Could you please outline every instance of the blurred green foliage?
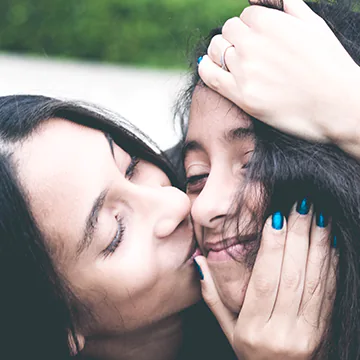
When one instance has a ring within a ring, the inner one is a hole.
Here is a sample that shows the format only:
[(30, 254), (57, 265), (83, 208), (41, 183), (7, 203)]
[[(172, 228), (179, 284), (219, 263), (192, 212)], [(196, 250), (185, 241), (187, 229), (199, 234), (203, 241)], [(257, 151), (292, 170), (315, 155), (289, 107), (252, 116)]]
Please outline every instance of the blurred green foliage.
[(200, 36), (207, 34), (211, 28), (222, 24), (227, 18), (238, 15), (247, 4), (247, 0), (81, 0), (0, 0), (0, 50), (37, 53), (67, 57), (91, 59), (140, 65), (162, 66), (171, 67), (184, 66), (187, 53)]

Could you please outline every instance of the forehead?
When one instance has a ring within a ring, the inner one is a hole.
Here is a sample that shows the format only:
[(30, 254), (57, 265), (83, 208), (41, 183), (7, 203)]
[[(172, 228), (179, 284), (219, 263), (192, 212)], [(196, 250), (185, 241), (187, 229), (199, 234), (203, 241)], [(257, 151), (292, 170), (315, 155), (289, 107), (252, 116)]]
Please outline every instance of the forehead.
[(190, 112), (188, 131), (183, 149), (183, 157), (186, 159), (189, 154), (194, 151), (197, 152), (201, 150), (209, 154), (233, 150), (239, 146), (245, 145), (244, 139), (248, 144), (248, 140), (253, 141), (252, 121), (249, 116), (231, 102), (207, 87), (199, 86), (194, 90)]
[(209, 140), (219, 135), (220, 132), (225, 133), (230, 130), (241, 127), (247, 128), (251, 126), (251, 121), (248, 115), (231, 102), (217, 93), (207, 87), (201, 86), (197, 86), (194, 92), (191, 105), (187, 138), (189, 140), (201, 138)]
[(105, 159), (110, 158), (110, 150), (104, 135), (99, 131), (89, 128), (61, 119), (51, 119), (43, 124), (34, 135), (27, 139), (15, 153), (20, 180), (28, 195), (31, 209), (41, 229), (50, 239), (58, 241), (65, 233), (68, 240), (78, 238), (85, 212), (89, 210), (94, 199), (106, 185), (104, 178), (107, 168)]

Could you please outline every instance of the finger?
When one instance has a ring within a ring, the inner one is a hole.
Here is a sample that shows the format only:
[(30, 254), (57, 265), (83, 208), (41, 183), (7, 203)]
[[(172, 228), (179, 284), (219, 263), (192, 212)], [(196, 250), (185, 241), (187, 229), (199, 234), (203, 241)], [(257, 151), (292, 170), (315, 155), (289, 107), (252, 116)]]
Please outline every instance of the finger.
[(250, 30), (248, 26), (239, 18), (241, 17), (234, 17), (232, 18), (231, 18), (225, 22), (222, 28), (222, 34), (223, 38), (231, 44), (235, 45), (235, 46), (243, 41), (245, 37), (249, 36), (250, 32)]
[(322, 309), (327, 283), (327, 277), (329, 272), (330, 260), (331, 256), (330, 249), (330, 229), (331, 227), (328, 220), (320, 214), (319, 212), (313, 220), (311, 231), (309, 253), (306, 268), (305, 284), (299, 311), (299, 316), (303, 318), (306, 322), (317, 326)]
[(253, 320), (254, 317), (259, 317), (263, 322), (267, 322), (271, 316), (277, 295), (280, 278), (285, 243), (286, 231), (287, 227), (283, 216), (279, 211), (266, 221), (263, 231), (260, 247), (247, 289), (241, 313), (242, 319), (247, 318)]
[(251, 29), (261, 29), (269, 31), (279, 31), (282, 27), (283, 29), (290, 28), (295, 25), (294, 20), (300, 20), (309, 23), (319, 22), (319, 16), (314, 12), (301, 0), (284, 0), (284, 11), (279, 11), (273, 8), (256, 5), (251, 6), (244, 9), (239, 18)]
[(228, 49), (233, 46), (233, 45), (226, 40), (225, 40), (221, 34), (218, 34), (212, 38), (207, 52), (212, 61), (221, 67), (222, 66), (221, 61), (221, 57), (224, 56), (224, 60), (226, 64), (226, 60), (225, 58), (227, 50)]
[(198, 70), (200, 76), (206, 85), (223, 96), (227, 98), (232, 101), (238, 105), (239, 96), (239, 92), (237, 88), (237, 84), (232, 74), (222, 69), (215, 63), (211, 60), (209, 56), (205, 55), (201, 61), (199, 65)]
[(278, 10), (283, 11), (288, 14), (298, 18), (304, 20), (312, 19), (315, 14), (306, 3), (302, 0), (251, 0), (248, 2), (252, 5), (257, 5)]
[(271, 32), (273, 26), (277, 25), (277, 23), (283, 23), (281, 22), (289, 16), (281, 11), (272, 8), (268, 8), (263, 6), (254, 5), (244, 9), (240, 16), (241, 21), (250, 29), (266, 29)]
[(318, 19), (318, 17), (316, 13), (312, 11), (310, 7), (302, 0), (283, 0), (283, 8), (285, 13), (292, 16), (305, 21), (307, 22), (311, 22)]
[(319, 326), (321, 335), (328, 326), (331, 315), (336, 295), (336, 288), (337, 270), (339, 258), (338, 253), (336, 249), (332, 248), (330, 251), (330, 255), (329, 270), (327, 276), (326, 283), (325, 294), (321, 308), (321, 313), (319, 317)]
[(206, 303), (217, 319), (224, 333), (230, 342), (232, 343), (233, 334), (236, 318), (233, 313), (230, 312), (223, 303), (220, 298), (215, 284), (205, 258), (204, 256), (197, 256), (194, 260), (196, 264), (200, 267), (202, 273), (202, 277), (201, 286), (202, 295)]
[(298, 202), (293, 208), (290, 214), (288, 221), (286, 240), (282, 267), (278, 294), (274, 308), (273, 317), (278, 316), (291, 321), (298, 316), (299, 308), (301, 302), (306, 271), (306, 267), (310, 238), (310, 231), (312, 220), (313, 211), (307, 198), (302, 199), (304, 200)]

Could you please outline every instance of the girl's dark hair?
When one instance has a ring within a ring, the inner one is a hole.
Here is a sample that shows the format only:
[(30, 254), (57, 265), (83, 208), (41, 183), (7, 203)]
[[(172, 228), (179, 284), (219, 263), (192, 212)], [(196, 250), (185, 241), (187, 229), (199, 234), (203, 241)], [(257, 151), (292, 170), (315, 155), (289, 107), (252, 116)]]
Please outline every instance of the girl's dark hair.
[(41, 96), (0, 96), (0, 267), (0, 282), (1, 286), (0, 305), (1, 332), (0, 337), (0, 358), (9, 360), (32, 359), (42, 360), (57, 359), (62, 360), (70, 358), (71, 354), (68, 344), (68, 337), (71, 333), (76, 340), (75, 331), (77, 324), (76, 300), (65, 280), (56, 272), (43, 237), (30, 210), (28, 199), (18, 179), (16, 165), (13, 156), (13, 152), (21, 142), (32, 134), (42, 123), (51, 118), (61, 118), (109, 133), (118, 144), (127, 152), (153, 163), (163, 169), (175, 186), (180, 186), (172, 169), (163, 156), (155, 151), (144, 141), (134, 135), (134, 131), (124, 119), (98, 109)]
[[(249, 246), (248, 265), (252, 267), (259, 245), (262, 228), (267, 217), (275, 211), (282, 211), (286, 216), (295, 202), (307, 197), (314, 204), (316, 213), (321, 211), (332, 218), (332, 232), (330, 242), (336, 235), (339, 260), (337, 271), (337, 280), (336, 297), (328, 328), (318, 349), (313, 354), (315, 358), (338, 360), (351, 360), (360, 359), (360, 163), (333, 145), (308, 142), (280, 132), (252, 118), (255, 137), (255, 149), (249, 165), (245, 181), (234, 200), (235, 209), (227, 219), (240, 221), (246, 203), (244, 199), (249, 188), (255, 183), (262, 184), (253, 202), (258, 205), (254, 208), (250, 208), (252, 215), (247, 228), (255, 229), (257, 237)], [(309, 4), (328, 24), (355, 61), (360, 65), (360, 13), (351, 11), (356, 8), (355, 2), (350, 1), (322, 1)], [(184, 137), (186, 136), (191, 99), (196, 86), (204, 86), (197, 72), (196, 59), (205, 53), (211, 39), (215, 35), (221, 33), (221, 27), (211, 31), (208, 37), (200, 43), (193, 56), (191, 77), (187, 88), (181, 93), (175, 108), (176, 119), (181, 123)], [(246, 235), (239, 230), (239, 241), (246, 239)]]

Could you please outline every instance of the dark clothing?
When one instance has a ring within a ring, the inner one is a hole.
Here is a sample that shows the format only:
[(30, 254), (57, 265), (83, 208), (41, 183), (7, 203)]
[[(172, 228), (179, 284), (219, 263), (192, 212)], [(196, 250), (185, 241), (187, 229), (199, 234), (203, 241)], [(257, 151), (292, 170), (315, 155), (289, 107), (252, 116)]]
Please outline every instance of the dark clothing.
[(204, 302), (200, 302), (184, 312), (184, 344), (178, 360), (237, 360), (237, 358), (214, 316)]

